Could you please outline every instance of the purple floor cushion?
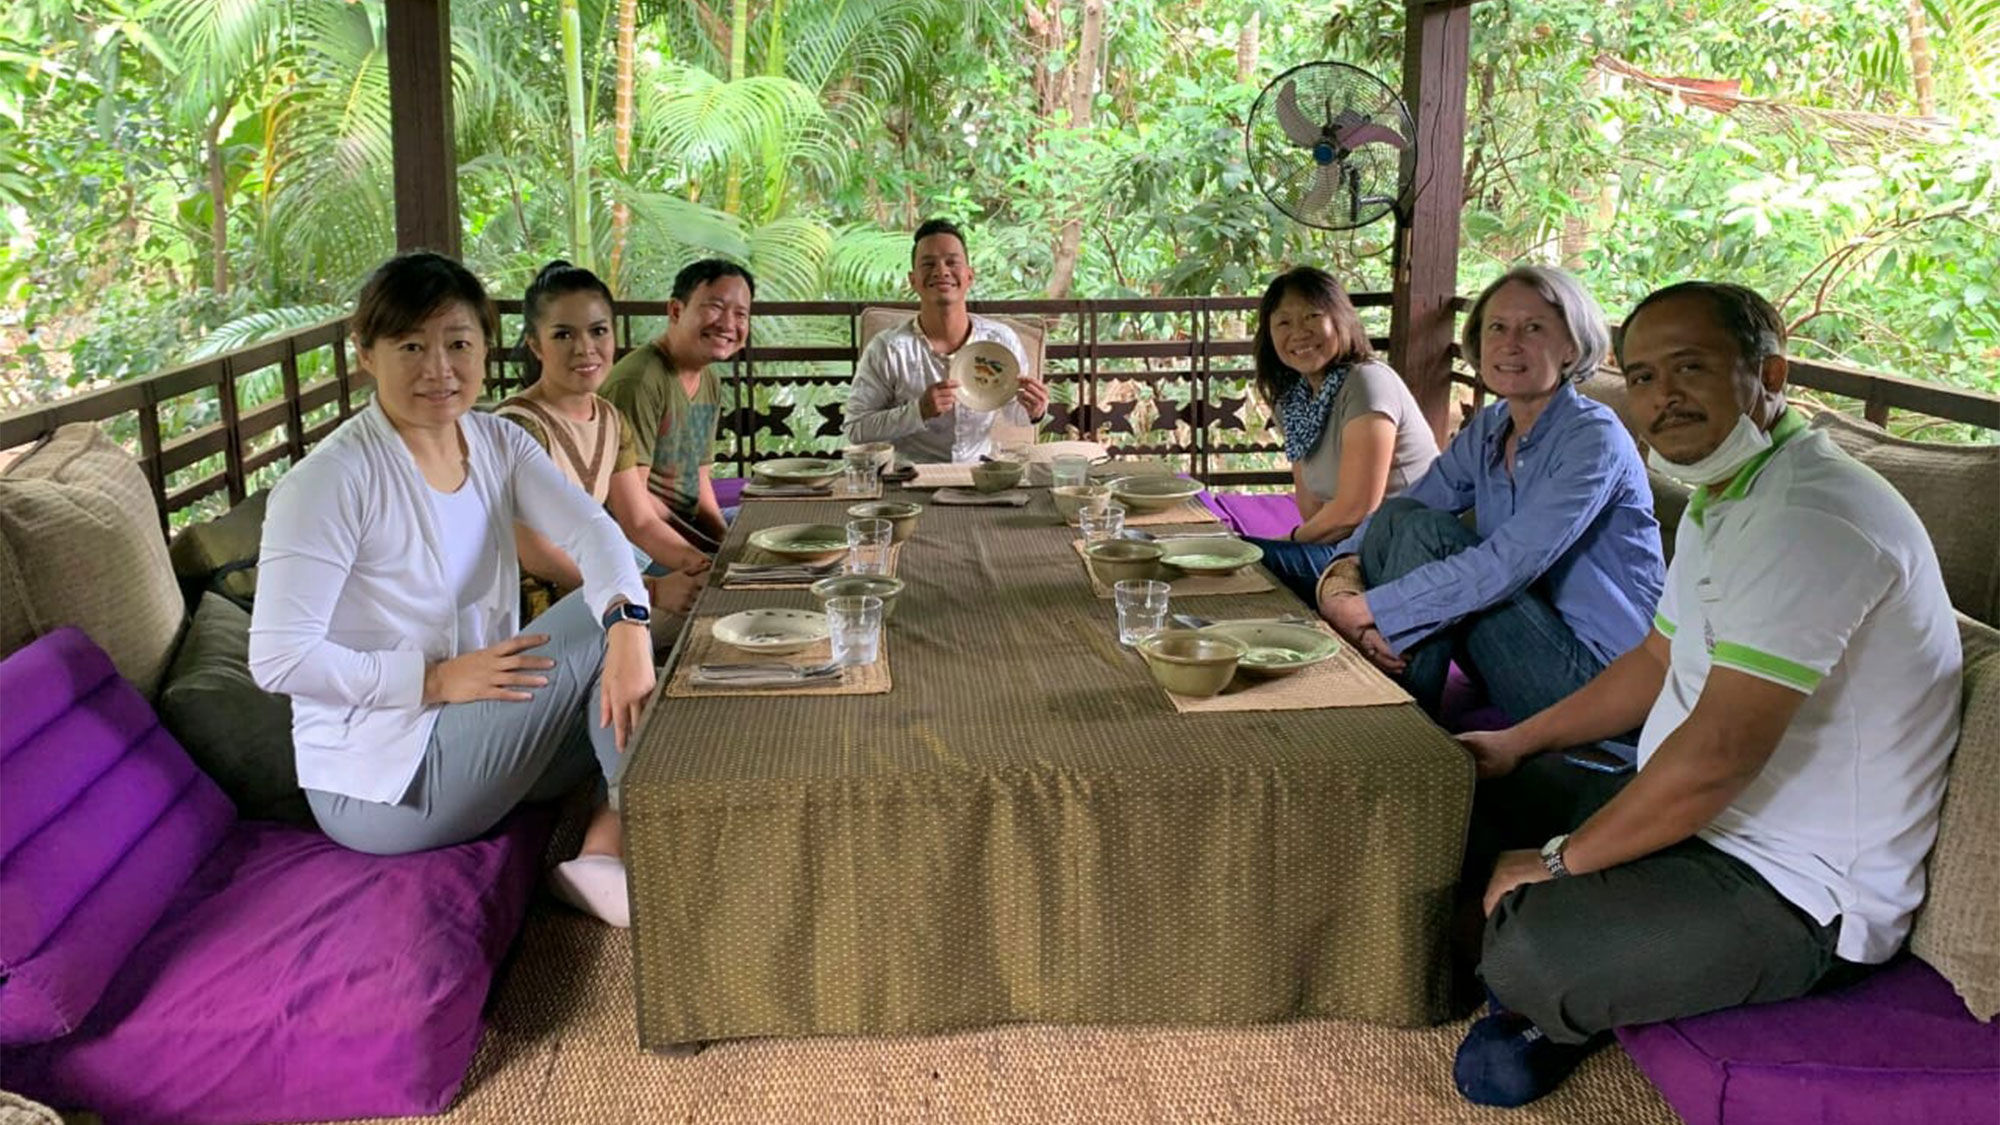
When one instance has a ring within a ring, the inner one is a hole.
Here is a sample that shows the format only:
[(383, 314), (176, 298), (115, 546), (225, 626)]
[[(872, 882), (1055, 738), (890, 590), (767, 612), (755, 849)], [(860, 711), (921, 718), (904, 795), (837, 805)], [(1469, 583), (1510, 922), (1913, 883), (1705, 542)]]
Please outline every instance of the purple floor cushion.
[(518, 931), (548, 833), (549, 816), (526, 809), (477, 842), (421, 854), (384, 858), (350, 851), (313, 832), (267, 822), (241, 821), (204, 864), (112, 982), (82, 1028), (64, 1039), (6, 1054), (7, 1086), (52, 1105), (88, 1108), (121, 1125), (215, 1125), (437, 1113), (458, 1093), (482, 1030), (482, 1010), (494, 971)]
[(1922, 962), (1906, 956), (1852, 986), (1788, 1002), (1734, 1009), (1692, 1018), (1620, 1030), (1619, 1037), (1628, 1053), (1689, 1125), (1876, 1125), (1902, 1121), (1930, 1125), (1991, 1125), (2000, 1120), (2000, 1023), (1982, 1024), (1972, 1017), (1944, 979)]
[(743, 489), (748, 481), (742, 478), (711, 478), (718, 505), (723, 508), (733, 507), (740, 504)]
[(1294, 498), (1288, 494), (1258, 494), (1219, 492), (1203, 494), (1204, 503), (1240, 535), (1277, 539), (1285, 538), (1290, 531), (1301, 522)]

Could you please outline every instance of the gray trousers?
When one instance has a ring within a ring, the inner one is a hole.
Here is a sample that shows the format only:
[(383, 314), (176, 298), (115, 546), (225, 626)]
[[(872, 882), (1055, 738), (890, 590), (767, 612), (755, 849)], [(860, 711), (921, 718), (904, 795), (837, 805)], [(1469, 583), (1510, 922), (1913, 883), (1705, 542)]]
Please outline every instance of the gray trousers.
[(306, 795), (315, 818), (330, 838), (351, 849), (376, 854), (401, 854), (457, 844), (481, 836), (521, 802), (553, 799), (570, 791), (596, 773), (611, 783), (622, 762), (611, 727), (597, 725), (604, 633), (579, 592), (566, 596), (532, 622), (523, 632), (549, 634), (549, 643), (533, 652), (556, 661), (545, 686), (532, 690), (532, 701), (489, 701), (444, 705), (410, 790), (394, 805), (308, 789)]
[[(1701, 840), (1692, 839), (1613, 869), (1525, 886), (1504, 898), (1486, 922), (1479, 974), (1496, 997), (1559, 1043), (1580, 1043), (1616, 1027), (1662, 1021), (1740, 1005), (1785, 1000), (1858, 975), (1861, 968), (1835, 958), (1838, 920), (1823, 926), (1785, 899), (1748, 865)], [(1553, 751), (1531, 759), (1507, 777), (1479, 783), (1468, 855), (1466, 890), (1483, 892), (1499, 848), (1538, 847), (1556, 834), (1573, 830), (1620, 790), (1625, 780), (1576, 767)]]

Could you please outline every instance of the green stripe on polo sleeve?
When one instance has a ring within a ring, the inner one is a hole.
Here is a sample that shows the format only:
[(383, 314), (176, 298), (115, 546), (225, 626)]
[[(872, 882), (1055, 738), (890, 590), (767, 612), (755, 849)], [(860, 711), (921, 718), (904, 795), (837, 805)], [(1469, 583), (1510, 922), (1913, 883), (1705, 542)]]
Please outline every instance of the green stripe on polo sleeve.
[(1653, 622), (1654, 628), (1666, 638), (1671, 639), (1675, 636), (1677, 629), (1676, 625), (1661, 614), (1656, 612)]
[(1810, 694), (1824, 678), (1822, 674), (1795, 662), (1742, 645), (1728, 642), (1719, 642), (1715, 646), (1712, 656), (1712, 664), (1730, 667)]

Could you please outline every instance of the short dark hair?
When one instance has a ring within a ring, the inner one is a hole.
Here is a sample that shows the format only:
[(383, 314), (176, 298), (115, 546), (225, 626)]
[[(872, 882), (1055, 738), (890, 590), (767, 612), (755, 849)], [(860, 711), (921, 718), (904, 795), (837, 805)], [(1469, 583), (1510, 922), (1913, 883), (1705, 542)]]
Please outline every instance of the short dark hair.
[(526, 345), (528, 340), (535, 337), (545, 315), (546, 305), (555, 298), (576, 292), (594, 292), (602, 296), (607, 306), (615, 310), (615, 302), (608, 285), (590, 270), (576, 266), (564, 259), (556, 259), (544, 266), (530, 283), (523, 298), (523, 315), (524, 323), (521, 347), (524, 358), (526, 378), (532, 382), (541, 375), (541, 361)]
[(960, 226), (951, 220), (942, 218), (933, 218), (925, 221), (918, 226), (913, 237), (911, 256), (912, 265), (915, 266), (917, 246), (925, 239), (934, 235), (947, 234), (957, 239), (961, 247), (961, 251), (969, 253), (964, 232)]
[(1276, 352), (1270, 321), (1285, 296), (1294, 293), (1327, 314), (1334, 327), (1338, 352), (1335, 363), (1356, 363), (1374, 359), (1374, 353), (1358, 313), (1342, 284), (1328, 272), (1309, 266), (1299, 266), (1277, 276), (1269, 285), (1261, 298), (1255, 335), (1255, 389), (1266, 405), (1274, 410), (1278, 401), (1303, 374), (1286, 367)]
[(742, 278), (754, 299), (756, 288), (754, 277), (747, 268), (725, 259), (711, 258), (696, 261), (682, 268), (676, 275), (670, 295), (673, 300), (686, 302), (698, 288), (723, 278), (733, 276)]
[[(1706, 300), (1717, 321), (1736, 345), (1739, 363), (1748, 370), (1757, 371), (1767, 357), (1785, 354), (1787, 331), (1781, 316), (1769, 301), (1753, 290), (1733, 283), (1692, 280), (1678, 283), (1656, 290), (1642, 299), (1627, 317), (1625, 323), (1628, 328), (1640, 313), (1653, 304), (1684, 295), (1700, 296)], [(1625, 334), (1619, 333), (1617, 356), (1621, 368), (1624, 364), (1623, 343)]]
[(349, 320), (349, 331), (361, 347), (371, 347), (380, 337), (408, 334), (449, 303), (458, 302), (469, 306), (479, 320), (489, 348), (495, 344), (499, 335), (498, 312), (477, 277), (457, 260), (425, 249), (396, 254), (375, 269), (360, 288), (355, 311)]

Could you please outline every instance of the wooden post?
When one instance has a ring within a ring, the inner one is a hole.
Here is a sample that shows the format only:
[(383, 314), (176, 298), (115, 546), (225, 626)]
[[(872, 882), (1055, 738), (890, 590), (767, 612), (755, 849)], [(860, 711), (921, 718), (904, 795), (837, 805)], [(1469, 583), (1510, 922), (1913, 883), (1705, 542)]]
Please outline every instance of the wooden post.
[(385, 0), (398, 249), (425, 248), (457, 258), (461, 253), (461, 222), (458, 202), (451, 85), (450, 0)]
[(1466, 105), (1471, 0), (1407, 0), (1403, 95), (1417, 127), (1409, 222), (1398, 231), (1390, 331), (1390, 360), (1409, 385), (1442, 445), (1449, 432), (1450, 352), (1455, 326), (1453, 310), (1463, 202)]

